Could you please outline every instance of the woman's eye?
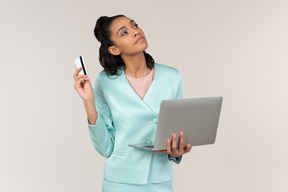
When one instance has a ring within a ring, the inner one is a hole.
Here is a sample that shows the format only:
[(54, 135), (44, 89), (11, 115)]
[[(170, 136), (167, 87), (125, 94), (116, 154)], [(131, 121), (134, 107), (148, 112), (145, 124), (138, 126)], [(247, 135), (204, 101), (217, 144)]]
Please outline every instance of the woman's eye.
[(127, 31), (126, 31), (122, 33), (121, 36), (125, 36), (127, 33)]
[(134, 28), (138, 28), (138, 24), (134, 24)]

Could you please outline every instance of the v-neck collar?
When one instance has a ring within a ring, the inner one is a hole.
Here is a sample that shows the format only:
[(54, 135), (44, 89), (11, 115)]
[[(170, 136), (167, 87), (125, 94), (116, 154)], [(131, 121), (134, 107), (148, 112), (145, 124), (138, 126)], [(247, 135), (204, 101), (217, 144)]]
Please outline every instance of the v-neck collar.
[(144, 103), (158, 118), (158, 114), (155, 111), (151, 109), (150, 104), (151, 106), (150, 100), (149, 98), (153, 91), (156, 87), (158, 76), (158, 67), (157, 63), (154, 63), (155, 73), (154, 78), (152, 82), (143, 99), (143, 100), (141, 99), (130, 84), (127, 78), (126, 77), (123, 67), (121, 69), (122, 71), (120, 77), (124, 80), (126, 85), (128, 86), (130, 91), (128, 92), (132, 92), (132, 93), (139, 101), (140, 102)]

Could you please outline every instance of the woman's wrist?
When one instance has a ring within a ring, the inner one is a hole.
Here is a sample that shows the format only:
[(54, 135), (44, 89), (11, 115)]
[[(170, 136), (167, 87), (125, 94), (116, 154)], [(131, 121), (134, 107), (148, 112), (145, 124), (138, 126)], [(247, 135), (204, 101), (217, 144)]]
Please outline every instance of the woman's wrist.
[(85, 99), (83, 99), (84, 106), (85, 105), (91, 105), (91, 104), (95, 105), (95, 98), (93, 97)]
[(98, 117), (98, 114), (96, 110), (95, 103), (94, 101), (84, 101), (84, 106), (87, 114), (88, 120), (91, 125), (95, 125)]

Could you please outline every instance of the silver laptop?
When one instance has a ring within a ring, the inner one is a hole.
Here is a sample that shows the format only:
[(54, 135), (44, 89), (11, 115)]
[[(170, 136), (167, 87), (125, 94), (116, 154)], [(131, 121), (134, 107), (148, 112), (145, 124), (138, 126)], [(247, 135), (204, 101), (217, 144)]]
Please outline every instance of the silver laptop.
[(171, 140), (173, 132), (177, 134), (177, 148), (178, 146), (180, 130), (184, 132), (184, 147), (189, 143), (193, 146), (206, 145), (215, 143), (216, 136), (222, 103), (223, 97), (207, 97), (205, 98), (189, 98), (185, 99), (165, 100), (161, 102), (158, 122), (155, 139), (155, 142), (147, 143), (133, 144), (129, 145), (129, 146), (147, 150), (166, 150), (166, 141), (169, 137)]

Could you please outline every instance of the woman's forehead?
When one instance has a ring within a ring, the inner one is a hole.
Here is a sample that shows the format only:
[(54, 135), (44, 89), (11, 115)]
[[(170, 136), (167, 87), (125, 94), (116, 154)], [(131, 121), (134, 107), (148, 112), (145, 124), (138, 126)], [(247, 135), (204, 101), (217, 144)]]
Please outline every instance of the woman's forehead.
[(127, 17), (119, 17), (115, 19), (114, 19), (111, 24), (110, 29), (113, 33), (117, 33), (117, 31), (121, 28), (125, 26), (128, 26), (133, 20)]

